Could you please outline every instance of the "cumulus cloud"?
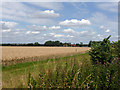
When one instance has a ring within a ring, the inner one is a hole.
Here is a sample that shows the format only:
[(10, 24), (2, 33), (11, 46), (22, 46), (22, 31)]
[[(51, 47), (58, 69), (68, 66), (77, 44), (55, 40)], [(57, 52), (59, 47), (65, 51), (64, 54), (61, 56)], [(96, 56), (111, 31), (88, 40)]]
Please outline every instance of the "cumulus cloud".
[(21, 32), (14, 32), (14, 34), (19, 34)]
[(37, 31), (33, 31), (30, 33), (35, 34), (39, 34), (41, 32)]
[[(80, 37), (87, 36), (85, 37), (95, 35), (96, 32), (92, 31), (94, 30), (81, 31), (76, 31), (70, 28), (66, 29), (63, 30), (64, 33), (68, 33), (72, 36), (77, 37), (75, 36)], [(69, 37), (69, 36), (68, 35), (68, 37)]]
[(102, 24), (102, 26), (100, 26), (100, 29), (104, 29), (105, 28)]
[(73, 38), (75, 36), (67, 35), (68, 38)]
[(48, 33), (52, 36), (54, 36), (56, 34), (54, 33)]
[[(104, 31), (104, 32), (108, 29), (110, 29), (106, 32), (109, 32), (109, 30), (115, 31), (115, 32), (119, 31), (118, 28), (118, 22), (116, 17), (109, 18), (106, 14), (100, 12), (96, 12), (94, 13), (93, 13), (91, 18), (89, 18), (93, 25), (98, 27), (102, 26), (103, 29), (100, 29)], [(111, 35), (113, 35), (112, 32)], [(103, 27), (104, 25), (104, 29)], [(117, 14), (116, 13), (116, 15), (117, 15)]]
[(92, 25), (90, 24), (92, 23), (88, 20), (82, 19), (81, 21), (76, 19), (72, 19), (70, 20), (66, 20), (59, 23), (61, 25), (66, 26), (70, 26), (77, 27), (75, 26), (79, 27)]
[(55, 21), (52, 19), (61, 16), (53, 10), (48, 10), (50, 9), (42, 11), (30, 6), (31, 5), (27, 5), (23, 3), (19, 2), (16, 2), (12, 3), (8, 2), (6, 3), (2, 3), (2, 8), (1, 6), (2, 10), (2, 17), (0, 18), (11, 20), (20, 21), (34, 24), (38, 23), (42, 25), (46, 24), (48, 25), (57, 23), (55, 22), (57, 21)]
[(107, 33), (111, 31), (108, 29), (104, 32), (108, 32)]
[(68, 33), (74, 33), (75, 31), (74, 30), (69, 28), (70, 29), (64, 29), (63, 32)]
[(49, 33), (49, 35), (57, 38), (57, 37), (60, 38), (58, 37), (63, 37), (65, 35), (53, 33)]
[(54, 30), (62, 28), (59, 26), (52, 26), (48, 28), (51, 30)]
[(26, 34), (30, 34), (31, 32), (32, 31), (27, 31)]
[(103, 35), (99, 34), (98, 35), (97, 34), (98, 38), (103, 39)]
[(44, 25), (43, 26), (39, 25), (32, 25), (27, 27), (31, 30), (38, 31), (44, 31), (49, 29), (50, 30), (54, 30), (62, 28), (59, 26), (54, 26), (48, 27)]
[(44, 11), (38, 11), (30, 15), (28, 15), (32, 18), (39, 18), (43, 19), (46, 18), (44, 19), (49, 18), (55, 18), (60, 16), (57, 12), (56, 14), (54, 10), (46, 10)]
[(32, 26), (28, 26), (29, 29), (32, 30), (36, 31), (47, 30), (47, 27), (45, 26), (33, 25)]
[(65, 35), (57, 34), (55, 35), (53, 36), (55, 37), (63, 37)]
[(23, 28), (21, 29), (17, 28), (16, 31), (25, 31), (27, 29)]
[(26, 34), (39, 34), (41, 32), (37, 31), (27, 31)]
[(79, 35), (82, 36), (87, 36), (85, 37), (90, 36), (96, 35), (94, 34), (97, 33), (92, 30), (89, 30), (87, 31), (83, 31), (79, 32)]
[(10, 32), (11, 30), (12, 29), (8, 29), (6, 30), (2, 30), (2, 32)]

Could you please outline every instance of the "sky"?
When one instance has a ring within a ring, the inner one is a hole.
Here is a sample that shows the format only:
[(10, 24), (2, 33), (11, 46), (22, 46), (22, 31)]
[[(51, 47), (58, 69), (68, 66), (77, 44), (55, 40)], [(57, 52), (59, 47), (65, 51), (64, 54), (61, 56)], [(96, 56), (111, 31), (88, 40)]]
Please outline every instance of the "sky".
[(89, 43), (90, 40), (97, 41), (102, 40), (110, 35), (113, 36), (109, 39), (112, 41), (117, 41), (118, 39), (118, 3), (116, 2), (3, 2), (1, 6), (0, 5), (0, 9), (2, 9), (2, 15), (0, 15), (1, 20), (0, 23), (1, 28), (0, 31), (2, 34), (1, 38), (3, 43), (31, 43), (38, 42), (42, 44), (43, 43), (49, 40), (55, 41), (58, 40), (62, 42), (77, 43), (83, 42), (84, 43)]

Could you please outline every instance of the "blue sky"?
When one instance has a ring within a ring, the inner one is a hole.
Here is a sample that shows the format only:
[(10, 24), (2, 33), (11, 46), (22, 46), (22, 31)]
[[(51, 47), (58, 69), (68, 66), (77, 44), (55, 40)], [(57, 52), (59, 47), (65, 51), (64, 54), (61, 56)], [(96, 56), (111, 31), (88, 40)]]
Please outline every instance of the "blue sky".
[(82, 43), (87, 43), (91, 40), (101, 40), (106, 37), (110, 35), (112, 35), (111, 39), (109, 40), (114, 41), (118, 40), (118, 3), (110, 2), (59, 2), (44, 2), (46, 3), (38, 2), (3, 2), (1, 7), (0, 8), (2, 8), (2, 16), (0, 16), (2, 20), (0, 23), (2, 27), (0, 31), (2, 34), (2, 42), (5, 43), (27, 43), (36, 42), (43, 43), (48, 40), (58, 40), (64, 42), (77, 43), (84, 42)]

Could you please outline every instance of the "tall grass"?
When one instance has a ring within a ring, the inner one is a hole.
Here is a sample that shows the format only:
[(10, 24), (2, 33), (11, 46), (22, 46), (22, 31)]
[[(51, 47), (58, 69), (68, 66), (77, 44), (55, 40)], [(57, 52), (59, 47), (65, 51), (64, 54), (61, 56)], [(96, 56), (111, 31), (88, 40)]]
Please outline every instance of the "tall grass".
[(99, 64), (99, 63), (96, 65), (92, 65), (89, 54), (87, 53), (83, 54), (80, 54), (66, 57), (60, 58), (49, 59), (41, 61), (33, 62), (22, 63), (14, 65), (8, 66), (3, 67), (2, 72), (2, 82), (3, 88), (80, 88), (95, 89), (104, 88), (102, 89), (111, 88), (118, 88), (118, 73), (119, 65), (118, 60), (117, 58), (112, 61), (112, 63), (106, 63), (103, 65)]
[[(80, 54), (71, 56), (63, 57), (62, 58), (58, 57), (57, 58), (55, 57), (52, 59), (43, 60), (39, 61), (30, 62), (15, 64), (17, 65), (3, 66), (2, 69), (2, 82), (3, 88), (27, 88), (28, 86), (28, 75), (29, 77), (28, 73), (32, 73), (30, 74), (34, 77), (33, 78), (37, 80), (39, 76), (40, 71), (44, 76), (45, 72), (46, 74), (51, 71), (55, 71), (53, 70), (63, 67), (61, 68), (65, 68), (64, 66), (67, 64), (67, 67), (70, 68), (70, 65), (72, 69), (72, 64), (69, 63), (73, 63), (74, 60), (78, 60), (78, 62), (81, 62), (77, 64), (82, 65), (80, 64), (84, 63), (84, 59), (87, 59), (85, 60), (90, 61), (89, 58), (90, 58), (88, 54), (87, 53), (85, 54)], [(67, 63), (65, 62), (68, 62), (68, 65)], [(57, 64), (58, 63), (60, 64)]]
[(76, 56), (69, 58), (59, 59), (55, 60), (55, 59), (51, 62), (47, 61), (49, 62), (47, 64), (48, 68), (40, 68), (41, 70), (38, 74), (37, 78), (36, 78), (30, 73), (29, 72), (28, 84), (29, 88), (84, 88), (91, 89), (95, 88), (96, 89), (100, 88), (104, 89), (111, 88), (118, 88), (118, 62), (119, 61), (115, 60), (111, 63), (107, 63), (103, 65), (99, 64), (95, 65), (92, 65), (88, 55), (86, 53), (86, 57)]

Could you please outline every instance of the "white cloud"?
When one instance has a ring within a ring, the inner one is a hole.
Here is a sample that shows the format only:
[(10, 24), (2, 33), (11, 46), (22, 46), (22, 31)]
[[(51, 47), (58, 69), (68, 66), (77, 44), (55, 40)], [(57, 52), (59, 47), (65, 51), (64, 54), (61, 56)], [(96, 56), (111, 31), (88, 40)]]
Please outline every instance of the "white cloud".
[(56, 18), (60, 16), (57, 12), (56, 14), (54, 10), (46, 10), (44, 11), (38, 11), (30, 15), (29, 14), (30, 18), (39, 18), (43, 19), (46, 18), (44, 19), (49, 18)]
[(41, 32), (37, 31), (27, 31), (26, 34), (39, 34)]
[(79, 31), (79, 32), (69, 28), (68, 29), (64, 29), (63, 32), (68, 33), (75, 37), (77, 36), (78, 37), (83, 37), (84, 36), (85, 37), (95, 35), (96, 32), (92, 31), (94, 30), (81, 31)]
[(28, 28), (31, 30), (36, 31), (44, 31), (49, 29), (50, 30), (54, 30), (62, 28), (59, 26), (54, 26), (48, 27), (44, 25), (43, 26), (39, 25), (32, 25), (30, 26), (29, 24)]
[(98, 34), (97, 36), (100, 37), (102, 35)]
[(16, 26), (17, 25), (19, 24), (15, 22), (2, 21), (0, 22), (0, 26), (2, 26), (2, 30), (5, 30), (10, 29)]
[(100, 26), (100, 29), (104, 29), (105, 28), (102, 24), (102, 26)]
[(113, 2), (112, 3), (110, 2), (106, 2), (108, 3), (103, 3), (97, 4), (97, 7), (103, 10), (113, 12), (118, 12), (118, 3), (116, 2), (117, 3)]
[(99, 39), (104, 39), (103, 35), (99, 34), (97, 35)]
[(55, 37), (63, 37), (65, 35), (57, 34), (55, 35), (53, 36)]
[(76, 19), (72, 19), (70, 20), (66, 20), (59, 23), (60, 25), (67, 26), (72, 26), (74, 27), (79, 26), (77, 27), (87, 26), (91, 25), (91, 22), (88, 20), (82, 19), (81, 21)]
[(43, 34), (43, 36), (47, 36), (47, 34)]
[(88, 33), (88, 31), (81, 31), (80, 34)]
[[(106, 15), (100, 12), (96, 12), (94, 13), (93, 13), (91, 18), (90, 19), (90, 20), (94, 26), (100, 27), (101, 25), (104, 26), (103, 30), (109, 29), (113, 31), (118, 31), (118, 27), (117, 29), (118, 25), (118, 23), (117, 18), (113, 17), (114, 18), (110, 18)], [(117, 15), (117, 14), (116, 13), (116, 15)]]
[(19, 34), (21, 32), (14, 32), (14, 34)]
[(41, 32), (37, 31), (33, 31), (30, 33), (35, 34), (39, 34)]
[(67, 35), (68, 38), (73, 38), (75, 36)]
[(108, 29), (104, 32), (108, 32), (107, 33), (111, 31)]
[(48, 28), (51, 30), (54, 30), (62, 28), (59, 26), (53, 26)]
[(11, 29), (6, 29), (8, 30), (2, 30), (2, 32), (11, 32)]
[(39, 31), (44, 30), (42, 31), (47, 30), (47, 27), (45, 26), (33, 25), (32, 26), (28, 26), (29, 29), (35, 31)]
[(90, 36), (96, 35), (94, 34), (97, 33), (92, 30), (89, 30), (87, 31), (83, 31), (79, 32), (79, 35), (82, 36), (87, 36), (85, 37)]
[(64, 29), (64, 31), (62, 32), (69, 33), (74, 33), (75, 31), (74, 30), (69, 28), (70, 29)]
[(35, 8), (20, 2), (11, 2), (13, 3), (7, 2), (7, 3), (3, 3), (2, 8), (1, 6), (2, 10), (2, 16), (1, 18), (5, 19), (18, 21), (30, 23), (34, 24), (38, 24), (38, 23), (42, 25), (52, 25), (56, 23), (57, 22), (52, 19), (60, 16), (59, 15), (57, 12), (56, 14), (54, 10), (49, 10), (41, 11)]
[(20, 31), (25, 31), (26, 29), (25, 28), (21, 29), (18, 28), (15, 30)]
[(48, 33), (52, 36), (54, 36), (56, 34), (54, 33)]
[(27, 31), (26, 34), (30, 34), (31, 32), (32, 31)]
[(65, 35), (53, 33), (49, 33), (49, 35), (57, 38), (58, 37), (63, 37)]

